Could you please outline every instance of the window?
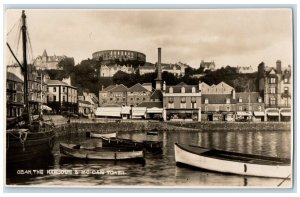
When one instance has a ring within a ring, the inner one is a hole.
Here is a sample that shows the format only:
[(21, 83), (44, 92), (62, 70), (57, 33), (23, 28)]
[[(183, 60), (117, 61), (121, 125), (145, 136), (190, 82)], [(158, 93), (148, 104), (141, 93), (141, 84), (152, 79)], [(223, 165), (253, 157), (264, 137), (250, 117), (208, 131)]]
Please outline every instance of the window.
[(288, 78), (285, 78), (284, 81), (286, 83), (288, 83)]
[(181, 89), (181, 93), (185, 93), (185, 87), (182, 87)]
[(284, 87), (284, 93), (287, 94), (288, 94), (288, 87)]
[(133, 101), (133, 98), (129, 99), (132, 101)]
[(56, 96), (53, 96), (53, 101), (56, 101)]
[(191, 100), (192, 103), (196, 103), (196, 97), (192, 97)]
[(56, 87), (53, 87), (53, 92), (56, 92)]
[(168, 103), (168, 108), (170, 109), (174, 108), (174, 103)]
[(180, 108), (186, 108), (186, 103), (180, 103)]
[(171, 86), (169, 89), (169, 93), (173, 93), (173, 88)]
[(118, 101), (119, 101), (119, 98), (115, 99)]
[(276, 105), (276, 98), (270, 98), (270, 104), (272, 105)]
[(198, 108), (197, 107), (196, 103), (191, 103), (191, 108), (196, 109), (194, 108)]
[(241, 103), (242, 102), (242, 98), (239, 98), (239, 102)]
[(270, 93), (274, 93), (272, 94), (277, 93), (275, 91), (275, 87), (271, 87), (270, 89)]
[(270, 83), (274, 83), (272, 84), (276, 83), (276, 79), (274, 78), (270, 78)]
[(181, 97), (181, 103), (186, 103), (186, 98), (185, 97)]
[(227, 106), (227, 111), (230, 111), (230, 106)]
[(110, 101), (114, 100), (112, 99), (114, 98), (110, 98)]
[(65, 96), (63, 96), (63, 102), (65, 102)]
[(207, 98), (205, 98), (205, 104), (208, 104), (209, 103)]
[(195, 87), (192, 87), (192, 93), (195, 93)]
[(239, 106), (239, 111), (242, 111), (242, 106)]
[(63, 94), (65, 91), (65, 87), (63, 87)]
[(259, 104), (260, 103), (262, 102), (262, 98), (259, 97), (258, 100)]
[(139, 98), (136, 98), (137, 101), (139, 101)]
[(16, 94), (12, 94), (12, 98), (13, 102), (17, 102), (17, 99)]
[(167, 100), (169, 100), (169, 103), (173, 103), (174, 101), (175, 100), (171, 97)]
[(205, 112), (208, 112), (208, 106), (205, 106)]
[(143, 102), (144, 101), (147, 99), (143, 98)]
[(230, 98), (226, 98), (226, 104), (230, 104)]

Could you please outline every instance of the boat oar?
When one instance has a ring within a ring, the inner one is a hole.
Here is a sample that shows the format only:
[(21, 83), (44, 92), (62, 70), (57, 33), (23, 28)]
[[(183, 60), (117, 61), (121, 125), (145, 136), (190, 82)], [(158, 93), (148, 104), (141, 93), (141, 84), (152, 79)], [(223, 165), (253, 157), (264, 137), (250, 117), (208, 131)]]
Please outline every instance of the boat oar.
[(285, 181), (289, 178), (291, 174), (290, 174), (280, 182), (277, 186), (278, 187), (279, 187), (283, 184), (281, 183), (285, 183), (283, 182)]

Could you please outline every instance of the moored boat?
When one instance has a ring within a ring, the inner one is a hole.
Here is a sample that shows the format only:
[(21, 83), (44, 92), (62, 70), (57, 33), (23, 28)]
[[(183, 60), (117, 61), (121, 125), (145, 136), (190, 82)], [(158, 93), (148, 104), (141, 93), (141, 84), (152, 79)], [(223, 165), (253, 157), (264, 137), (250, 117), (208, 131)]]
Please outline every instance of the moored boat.
[[(22, 25), (20, 30), (22, 34), (23, 52), (23, 60), (21, 64), (12, 50), (9, 44), (7, 43), (9, 49), (21, 70), (24, 78), (23, 83), (23, 90), (19, 90), (23, 93), (23, 101), (21, 102), (24, 106), (21, 116), (7, 119), (6, 138), (6, 163), (9, 164), (18, 163), (26, 161), (31, 161), (36, 159), (47, 158), (51, 153), (54, 144), (55, 136), (54, 124), (46, 122), (43, 118), (42, 111), (43, 100), (42, 98), (44, 93), (42, 89), (43, 85), (43, 78), (41, 73), (40, 78), (40, 90), (32, 89), (33, 83), (29, 81), (33, 81), (33, 76), (34, 66), (29, 68), (29, 64), (27, 64), (27, 39), (29, 36), (27, 31), (25, 10), (22, 10)], [(37, 102), (39, 106), (34, 115), (33, 108), (29, 101), (31, 101), (31, 95), (34, 90), (34, 94), (41, 96)]]
[(114, 138), (118, 135), (117, 134), (116, 132), (108, 133), (101, 133), (91, 132), (87, 132), (88, 136), (92, 138), (99, 138), (103, 137), (110, 138)]
[(144, 156), (143, 150), (132, 149), (128, 148), (112, 148), (98, 147), (96, 146), (92, 148), (91, 147), (87, 148), (86, 148), (82, 145), (78, 144), (74, 144), (60, 143), (60, 153), (68, 156), (80, 159), (85, 159), (106, 160), (123, 160), (132, 159), (143, 158)]
[(135, 148), (144, 148), (149, 152), (154, 152), (152, 153), (161, 152), (162, 148), (162, 142), (160, 141), (147, 141), (147, 140), (140, 142), (129, 139), (117, 138), (111, 138), (101, 137), (102, 141), (103, 147), (123, 147), (130, 148), (128, 147)]
[(181, 163), (196, 167), (207, 170), (215, 171), (224, 173), (228, 173), (251, 176), (269, 177), (278, 178), (290, 178), (292, 172), (291, 163), (290, 159), (284, 158), (269, 157), (265, 156), (233, 152), (213, 149), (209, 149), (197, 146), (182, 144), (174, 143), (175, 155), (175, 159), (176, 163)]

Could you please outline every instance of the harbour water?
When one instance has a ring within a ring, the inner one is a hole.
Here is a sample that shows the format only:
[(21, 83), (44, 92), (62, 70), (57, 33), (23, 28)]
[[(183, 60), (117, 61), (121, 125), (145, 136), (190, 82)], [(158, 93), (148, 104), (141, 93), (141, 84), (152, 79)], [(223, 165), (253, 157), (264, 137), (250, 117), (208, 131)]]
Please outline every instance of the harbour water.
[[(249, 177), (225, 174), (201, 170), (185, 166), (176, 166), (174, 155), (174, 143), (177, 142), (187, 144), (192, 144), (210, 148), (246, 153), (277, 157), (291, 158), (291, 135), (290, 131), (209, 131), (205, 132), (185, 131), (161, 131), (158, 136), (153, 137), (163, 141), (163, 149), (162, 154), (153, 154), (147, 153), (144, 162), (138, 161), (90, 161), (66, 158), (61, 156), (59, 150), (59, 142), (82, 142), (89, 139), (84, 135), (74, 134), (70, 134), (57, 139), (53, 153), (53, 157), (46, 161), (45, 160), (28, 163), (21, 163), (15, 166), (7, 166), (7, 184), (14, 185), (61, 186), (69, 187), (80, 186), (110, 187), (117, 186), (141, 187), (153, 186), (200, 187), (208, 188), (231, 187), (260, 187), (271, 188), (276, 187), (284, 180), (273, 178)], [(147, 137), (145, 132), (122, 132), (118, 133), (118, 137), (142, 141)], [(291, 186), (291, 179), (285, 181), (281, 186)]]

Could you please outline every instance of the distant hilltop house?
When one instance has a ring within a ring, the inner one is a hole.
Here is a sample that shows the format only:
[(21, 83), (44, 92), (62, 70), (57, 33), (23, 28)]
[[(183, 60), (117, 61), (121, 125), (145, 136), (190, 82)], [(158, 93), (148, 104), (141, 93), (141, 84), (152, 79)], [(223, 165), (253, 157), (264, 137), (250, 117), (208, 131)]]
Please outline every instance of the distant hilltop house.
[[(163, 73), (165, 71), (171, 73), (175, 76), (181, 76), (185, 75), (185, 68), (189, 67), (187, 66), (189, 65), (184, 64), (180, 62), (173, 64), (161, 63), (161, 69)], [(141, 66), (137, 69), (139, 69), (139, 74), (141, 75), (149, 73), (154, 73), (156, 70), (156, 64), (148, 63), (148, 62), (143, 66)]]
[(203, 61), (205, 60), (201, 60), (200, 66), (200, 70), (202, 67), (203, 71), (203, 72), (207, 70), (211, 71), (215, 71), (216, 67), (215, 69), (216, 66), (214, 61), (208, 62)]
[(42, 55), (43, 56), (38, 56), (35, 60), (34, 65), (35, 65), (37, 69), (46, 70), (61, 70), (63, 69), (58, 67), (59, 62), (67, 58), (68, 57), (64, 55), (60, 56), (52, 55), (54, 56), (48, 56), (48, 55), (45, 49)]
[(135, 70), (132, 65), (128, 66), (123, 65), (123, 66), (115, 64), (116, 65), (102, 65), (100, 69), (100, 76), (103, 77), (112, 77), (119, 71), (126, 72), (124, 73), (131, 74), (135, 73)]
[(251, 65), (249, 66), (244, 67), (238, 66), (237, 65), (236, 72), (239, 73), (245, 74), (248, 73), (254, 73), (255, 71)]

